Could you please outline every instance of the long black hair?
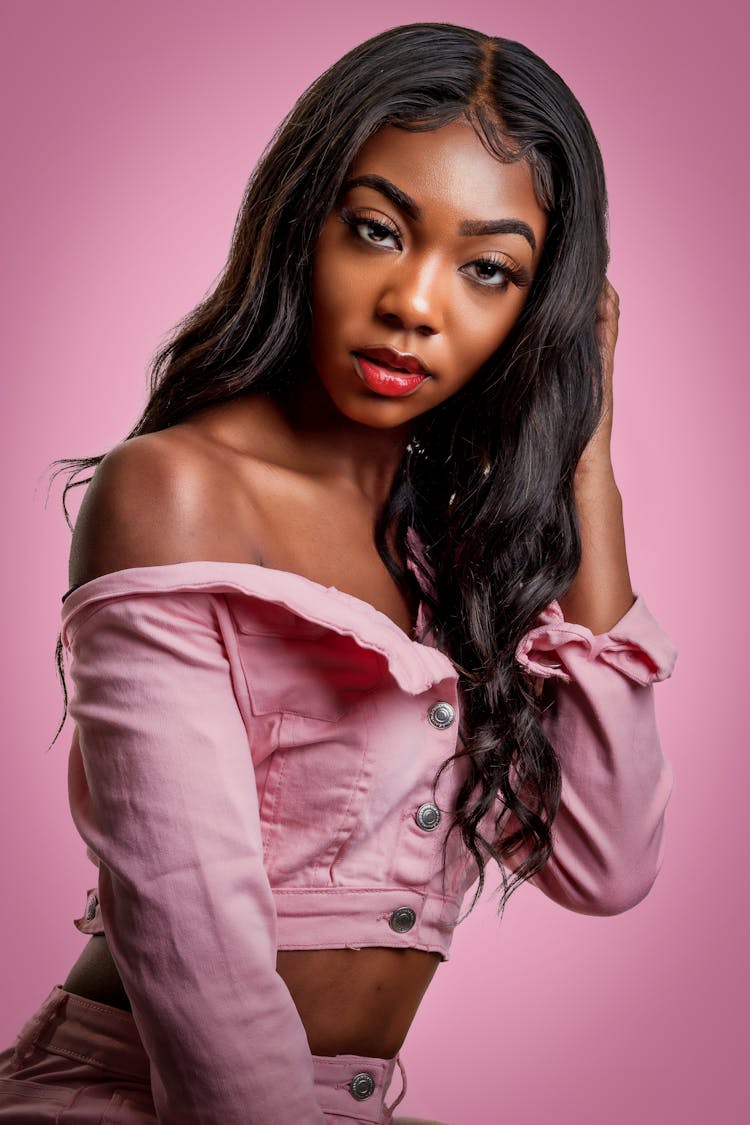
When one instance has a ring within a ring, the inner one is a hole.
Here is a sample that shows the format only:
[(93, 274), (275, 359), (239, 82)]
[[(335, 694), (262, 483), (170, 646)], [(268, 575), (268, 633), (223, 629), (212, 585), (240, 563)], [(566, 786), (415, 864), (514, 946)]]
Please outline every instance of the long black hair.
[[(384, 125), (424, 131), (464, 117), (498, 161), (528, 161), (538, 202), (548, 216), (547, 234), (530, 294), (516, 323), (494, 356), (454, 396), (418, 418), (375, 528), (377, 548), (396, 583), (427, 601), (436, 640), (458, 668), (462, 705), (458, 747), (451, 759), (464, 754), (469, 768), (457, 798), (450, 831), (459, 830), (479, 872), (472, 909), (483, 889), (487, 859), (495, 859), (502, 873), (501, 914), (512, 891), (542, 868), (552, 852), (551, 828), (562, 794), (560, 761), (539, 723), (540, 709), (552, 702), (550, 681), (540, 694), (515, 659), (516, 646), (542, 609), (567, 590), (580, 564), (581, 544), (573, 493), (574, 469), (600, 417), (602, 392), (601, 361), (595, 333), (596, 306), (609, 259), (605, 178), (600, 151), (587, 117), (569, 87), (547, 63), (521, 43), (446, 23), (415, 23), (392, 28), (357, 46), (323, 73), (300, 97), (265, 149), (246, 187), (225, 267), (210, 294), (179, 323), (152, 361), (150, 397), (140, 419), (126, 439), (173, 426), (198, 409), (261, 390), (271, 393), (294, 384), (311, 325), (310, 282), (312, 261), (321, 228), (363, 143)], [(105, 455), (52, 462), (71, 469), (62, 499), (67, 525), (66, 490), (89, 481), (72, 479), (102, 461)], [(387, 539), (419, 568), (419, 579), (392, 555)], [(412, 526), (425, 548), (418, 558), (406, 535)], [(64, 694), (67, 704), (60, 635), (55, 656)]]

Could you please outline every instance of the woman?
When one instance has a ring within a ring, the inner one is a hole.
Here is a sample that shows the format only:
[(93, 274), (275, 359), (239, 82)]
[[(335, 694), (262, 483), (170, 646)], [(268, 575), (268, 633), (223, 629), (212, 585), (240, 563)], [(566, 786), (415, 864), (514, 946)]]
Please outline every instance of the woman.
[(133, 433), (105, 456), (66, 463), (96, 469), (76, 523), (58, 654), (73, 678), (70, 811), (99, 873), (77, 927), (92, 937), (62, 985), (56, 985), (0, 1059), (0, 1119), (87, 1121), (294, 1125), (328, 1121), (397, 1122), (389, 1085), (420, 1000), (449, 945), (467, 890), (483, 891), (487, 862), (498, 863), (505, 901), (527, 879), (567, 909), (598, 915), (627, 911), (647, 894), (659, 871), (672, 771), (658, 744), (652, 684), (670, 675), (677, 654), (628, 578), (620, 497), (611, 465), (612, 377), (619, 299), (607, 279), (606, 191), (599, 149), (583, 111), (560, 77), (523, 45), (447, 24), (413, 24), (377, 35), (334, 64), (298, 101), (259, 163), (238, 216), (228, 264), (214, 291), (186, 320), (156, 361), (150, 401)]

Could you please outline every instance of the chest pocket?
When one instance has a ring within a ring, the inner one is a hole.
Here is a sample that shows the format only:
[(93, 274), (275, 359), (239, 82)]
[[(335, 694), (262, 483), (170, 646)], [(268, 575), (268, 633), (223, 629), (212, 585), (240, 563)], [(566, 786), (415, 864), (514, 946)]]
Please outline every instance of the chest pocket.
[(379, 688), (388, 677), (387, 662), (381, 654), (361, 645), (351, 637), (340, 634), (327, 626), (308, 620), (286, 607), (256, 599), (245, 598), (231, 606), (236, 624), (240, 656), (253, 712), (259, 716), (279, 713), (336, 723), (366, 694)]

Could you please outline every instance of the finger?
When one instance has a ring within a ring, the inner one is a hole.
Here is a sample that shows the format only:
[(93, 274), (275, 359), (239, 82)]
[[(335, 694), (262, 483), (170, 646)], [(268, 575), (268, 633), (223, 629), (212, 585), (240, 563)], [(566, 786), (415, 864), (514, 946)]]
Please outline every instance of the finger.
[(619, 296), (617, 292), (608, 281), (605, 281), (605, 286), (602, 287), (596, 308), (596, 320), (612, 319), (616, 320), (619, 316), (620, 306)]

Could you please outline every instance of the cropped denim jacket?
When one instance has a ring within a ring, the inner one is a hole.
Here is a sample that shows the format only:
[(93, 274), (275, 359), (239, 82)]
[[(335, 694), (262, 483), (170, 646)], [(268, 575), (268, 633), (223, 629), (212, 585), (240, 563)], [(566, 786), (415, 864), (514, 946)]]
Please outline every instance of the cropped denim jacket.
[[(72, 688), (69, 799), (73, 820), (99, 873), (76, 926), (85, 934), (105, 932), (151, 1064), (154, 1102), (161, 1122), (233, 1125), (324, 1122), (315, 1099), (311, 1056), (303, 1025), (275, 964), (277, 950), (382, 946), (428, 950), (447, 958), (464, 897), (479, 874), (456, 829), (450, 836), (445, 869), (441, 849), (465, 763), (452, 763), (432, 790), (437, 769), (459, 746), (460, 697), (457, 670), (444, 652), (407, 636), (391, 619), (360, 599), (297, 574), (244, 563), (201, 561), (123, 569), (75, 587), (63, 599), (61, 637)], [(674, 781), (656, 727), (652, 684), (671, 675), (677, 652), (639, 595), (620, 621), (602, 636), (564, 619), (558, 602), (551, 603), (519, 645), (515, 657), (530, 676), (555, 679), (554, 701), (540, 719), (562, 762), (562, 801), (553, 825), (554, 853), (532, 884), (570, 911), (609, 915), (629, 909), (648, 894), (663, 860), (664, 815)], [(426, 622), (421, 604), (416, 636)]]

